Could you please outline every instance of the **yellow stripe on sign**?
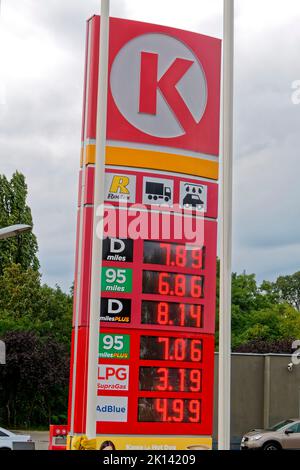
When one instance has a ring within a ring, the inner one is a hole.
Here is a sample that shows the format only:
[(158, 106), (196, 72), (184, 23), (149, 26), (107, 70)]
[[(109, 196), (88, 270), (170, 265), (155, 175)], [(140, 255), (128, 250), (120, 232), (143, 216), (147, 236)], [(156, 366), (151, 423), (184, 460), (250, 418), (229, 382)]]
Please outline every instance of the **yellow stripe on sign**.
[[(188, 174), (190, 175), (204, 177), (209, 179), (218, 180), (219, 174), (219, 163), (209, 160), (187, 156), (139, 149), (122, 148), (114, 147), (107, 147), (106, 156), (106, 165), (122, 166), (154, 170), (168, 171), (178, 173)], [(96, 149), (95, 145), (87, 145), (86, 150), (86, 164), (95, 164)]]
[(93, 164), (95, 164), (96, 158), (96, 145), (94, 144), (90, 144), (86, 146), (86, 154), (85, 161), (86, 165)]

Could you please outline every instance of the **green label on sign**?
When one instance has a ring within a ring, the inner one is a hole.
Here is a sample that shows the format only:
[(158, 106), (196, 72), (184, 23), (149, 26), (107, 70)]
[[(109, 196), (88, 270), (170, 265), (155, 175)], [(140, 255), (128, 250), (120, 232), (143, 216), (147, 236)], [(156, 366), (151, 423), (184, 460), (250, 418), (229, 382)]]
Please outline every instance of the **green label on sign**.
[(109, 334), (103, 333), (105, 334), (100, 334), (99, 349), (99, 357), (106, 359), (117, 359), (122, 360), (122, 359), (126, 360), (130, 358), (130, 336), (128, 335)]
[(131, 293), (132, 291), (132, 269), (127, 269), (107, 267), (102, 267), (102, 291), (106, 292), (110, 292)]

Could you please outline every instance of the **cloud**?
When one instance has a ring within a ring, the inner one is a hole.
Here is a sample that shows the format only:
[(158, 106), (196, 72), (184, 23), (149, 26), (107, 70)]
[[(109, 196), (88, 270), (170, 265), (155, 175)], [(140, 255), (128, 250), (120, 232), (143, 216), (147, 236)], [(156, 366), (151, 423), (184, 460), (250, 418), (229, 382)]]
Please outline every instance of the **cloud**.
[[(53, 285), (57, 283), (67, 290), (72, 283), (74, 272), (77, 185), (79, 161), (86, 19), (99, 11), (100, 2), (95, 0), (51, 0), (46, 3), (35, 0), (3, 0), (1, 16), (0, 41), (0, 142), (1, 173), (9, 175), (17, 168), (26, 175), (29, 188), (29, 200), (32, 208), (40, 249), (40, 255), (44, 281)], [(236, 2), (236, 61), (234, 207), (234, 269), (257, 273), (259, 278), (272, 278), (281, 273), (293, 272), (300, 263), (298, 236), (300, 228), (298, 202), (300, 198), (298, 137), (300, 120), (300, 107), (291, 104), (291, 83), (300, 77), (300, 62), (298, 57), (300, 4), (298, 0), (289, 0), (288, 6), (283, 0), (242, 0)], [(111, 15), (164, 24), (222, 37), (222, 1), (188, 0), (183, 4), (178, 0), (127, 1), (112, 0)]]
[[(284, 8), (283, 2), (265, 2), (262, 10), (256, 9), (257, 5), (253, 4), (252, 15), (248, 2), (243, 12), (248, 18), (249, 30), (245, 26), (245, 21), (240, 18), (237, 24), (236, 79), (235, 169), (234, 240), (234, 268), (239, 271), (245, 269), (249, 272), (256, 272), (260, 281), (263, 277), (274, 278), (280, 274), (292, 272), (300, 268), (300, 251), (298, 246), (300, 226), (300, 210), (298, 202), (300, 197), (300, 188), (298, 181), (300, 166), (298, 145), (299, 139), (300, 107), (293, 105), (291, 100), (292, 82), (300, 76), (300, 63), (295, 45), (300, 43), (299, 21), (300, 5), (292, 1), (289, 9)], [(253, 24), (253, 11), (260, 12), (258, 23)], [(262, 17), (265, 21), (262, 28)]]

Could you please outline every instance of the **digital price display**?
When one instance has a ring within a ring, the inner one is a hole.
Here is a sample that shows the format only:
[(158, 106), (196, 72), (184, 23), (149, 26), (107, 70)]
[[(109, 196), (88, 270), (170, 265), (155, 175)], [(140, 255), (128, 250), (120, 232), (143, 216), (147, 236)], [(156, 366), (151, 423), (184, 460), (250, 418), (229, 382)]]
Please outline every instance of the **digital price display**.
[(204, 281), (203, 276), (196, 276), (185, 274), (170, 273), (154, 271), (143, 271), (143, 283), (142, 285), (143, 293), (150, 294), (154, 294), (167, 296), (184, 297), (191, 297), (195, 299), (199, 299), (203, 297), (204, 293)]
[(141, 422), (151, 422), (174, 423), (192, 423), (197, 424), (201, 423), (201, 400), (193, 399), (182, 399), (160, 398), (140, 398), (138, 405), (138, 420)]
[(198, 369), (171, 368), (163, 367), (140, 367), (139, 372), (139, 389), (143, 391), (175, 392), (178, 393), (182, 392), (199, 393), (202, 391), (202, 371)]
[(204, 269), (205, 252), (205, 248), (201, 248), (190, 247), (187, 245), (172, 243), (149, 241), (144, 241), (144, 247), (143, 262), (146, 264), (151, 264), (182, 268), (190, 268), (198, 270)]
[(201, 305), (166, 302), (146, 301), (142, 301), (141, 323), (147, 325), (173, 326), (195, 328), (202, 328), (203, 324), (203, 306)]
[(185, 362), (201, 362), (202, 358), (202, 340), (178, 337), (141, 336), (140, 341), (140, 360), (149, 360)]

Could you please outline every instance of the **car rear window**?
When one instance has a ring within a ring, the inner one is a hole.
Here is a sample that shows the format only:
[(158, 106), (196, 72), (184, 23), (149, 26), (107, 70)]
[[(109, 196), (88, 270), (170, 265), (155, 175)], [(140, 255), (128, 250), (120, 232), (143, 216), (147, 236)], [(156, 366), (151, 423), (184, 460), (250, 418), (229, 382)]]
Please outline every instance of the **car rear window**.
[(0, 432), (0, 437), (8, 437), (8, 435), (1, 431)]

